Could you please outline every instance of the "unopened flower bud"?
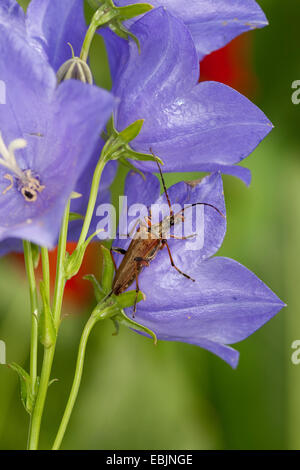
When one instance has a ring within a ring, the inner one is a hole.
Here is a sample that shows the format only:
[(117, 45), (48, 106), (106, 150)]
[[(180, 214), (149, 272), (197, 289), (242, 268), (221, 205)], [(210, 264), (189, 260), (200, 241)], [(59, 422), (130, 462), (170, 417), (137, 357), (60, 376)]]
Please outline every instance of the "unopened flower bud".
[(57, 73), (57, 80), (58, 84), (66, 80), (73, 79), (78, 80), (84, 83), (93, 84), (93, 77), (90, 69), (87, 63), (78, 57), (73, 57), (64, 63), (60, 68)]

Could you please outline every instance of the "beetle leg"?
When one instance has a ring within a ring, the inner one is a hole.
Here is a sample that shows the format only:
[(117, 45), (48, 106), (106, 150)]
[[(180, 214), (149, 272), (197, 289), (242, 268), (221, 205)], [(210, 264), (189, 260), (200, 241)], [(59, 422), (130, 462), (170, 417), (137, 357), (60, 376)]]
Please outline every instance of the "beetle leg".
[(171, 234), (170, 233), (170, 238), (176, 239), (179, 240), (186, 240), (197, 236), (197, 234), (192, 234), (188, 236), (182, 237), (178, 237)]
[(137, 302), (138, 296), (140, 289), (139, 290), (138, 275), (138, 262), (137, 260), (135, 266), (135, 270), (136, 288), (136, 293), (134, 305), (133, 314), (133, 319), (135, 316), (137, 306)]
[(174, 267), (177, 271), (179, 273), (188, 279), (192, 280), (194, 282), (196, 281), (188, 275), (186, 274), (178, 268), (175, 264), (173, 260), (169, 246), (167, 240), (163, 239), (165, 240), (162, 241), (164, 245), (166, 245), (168, 252), (170, 260), (172, 267)]
[(143, 220), (139, 219), (137, 219), (129, 233), (127, 234), (128, 238), (129, 236), (131, 239), (134, 234), (134, 232), (138, 225), (143, 226), (145, 226)]
[(136, 257), (135, 259), (134, 257), (134, 261), (136, 261), (138, 265), (145, 266), (149, 266), (149, 260), (145, 258), (140, 257)]
[(116, 272), (117, 270), (117, 266), (114, 258), (113, 253), (114, 252), (124, 255), (128, 252), (127, 251), (121, 248), (115, 247), (116, 248), (112, 247), (111, 246), (110, 251), (111, 256), (114, 266)]
[(136, 294), (133, 312), (133, 319), (135, 316), (137, 304), (137, 300), (139, 292), (140, 292), (138, 280), (139, 270), (137, 269), (141, 266), (149, 266), (149, 261), (146, 259), (140, 257), (136, 257), (135, 259), (134, 257), (135, 265), (135, 270), (136, 288)]

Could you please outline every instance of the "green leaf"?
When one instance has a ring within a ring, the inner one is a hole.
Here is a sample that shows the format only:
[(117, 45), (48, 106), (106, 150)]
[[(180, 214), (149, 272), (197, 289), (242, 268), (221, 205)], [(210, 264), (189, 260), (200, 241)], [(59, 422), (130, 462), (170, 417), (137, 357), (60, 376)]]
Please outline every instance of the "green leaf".
[(40, 251), (39, 246), (33, 243), (31, 243), (32, 258), (33, 260), (34, 269), (38, 269), (37, 268), (39, 264), (40, 258)]
[(32, 396), (31, 389), (31, 380), (29, 375), (21, 366), (16, 363), (12, 363), (8, 366), (17, 373), (19, 377), (20, 383), (20, 390), (21, 400), (24, 407), (26, 411), (30, 414), (32, 413), (35, 398), (36, 397)]
[(138, 136), (143, 126), (144, 120), (142, 119), (136, 121), (120, 132), (117, 131), (114, 125), (113, 115), (107, 125), (107, 134), (109, 137), (103, 149), (103, 154), (107, 160), (121, 160), (124, 165), (126, 159), (145, 161), (155, 161), (163, 165), (162, 159), (152, 154), (151, 150), (149, 148), (149, 154), (136, 152), (128, 144)]
[(82, 220), (84, 220), (84, 216), (78, 213), (72, 212), (70, 212), (69, 219), (69, 221)]
[(55, 343), (56, 337), (56, 330), (51, 310), (48, 296), (45, 285), (42, 280), (40, 283), (40, 291), (43, 303), (43, 308), (40, 315), (38, 324), (39, 328), (39, 337), (42, 344), (47, 348), (51, 347)]
[(135, 290), (131, 290), (116, 296), (116, 299), (118, 303), (122, 309), (128, 308), (134, 305), (134, 304), (146, 299), (146, 296), (140, 291), (139, 290), (138, 295)]
[(116, 9), (119, 13), (119, 16), (121, 20), (126, 20), (131, 19), (137, 16), (139, 16), (146, 13), (150, 11), (154, 8), (151, 4), (145, 3), (140, 3), (131, 5), (127, 6), (121, 7), (116, 7)]
[(84, 256), (87, 248), (90, 243), (97, 234), (104, 230), (102, 229), (98, 230), (88, 237), (86, 241), (80, 245), (78, 244), (76, 248), (71, 255), (67, 256), (65, 260), (65, 264), (64, 268), (65, 272), (65, 278), (68, 280), (75, 276), (79, 271), (81, 267)]
[(102, 262), (102, 272), (101, 281), (102, 287), (105, 293), (107, 294), (111, 291), (114, 277), (115, 275), (115, 269), (110, 250), (105, 247), (102, 245), (101, 247), (103, 259)]
[(119, 323), (115, 318), (111, 318), (112, 322), (113, 322), (115, 327), (115, 331), (112, 334), (113, 336), (117, 336), (119, 333)]
[(136, 152), (133, 150), (128, 146), (127, 146), (122, 155), (123, 158), (127, 158), (132, 160), (147, 161), (152, 161), (160, 163), (162, 165), (164, 165), (163, 161), (158, 157), (151, 154), (147, 154)]
[(121, 138), (123, 142), (127, 144), (136, 138), (139, 134), (142, 128), (144, 123), (144, 119), (141, 119), (136, 121), (131, 124), (126, 128), (119, 133), (119, 138)]
[(81, 194), (77, 192), (72, 192), (70, 197), (71, 201), (73, 199), (77, 199), (82, 197), (82, 194)]
[(98, 303), (102, 301), (105, 298), (106, 294), (106, 293), (96, 278), (93, 274), (90, 274), (83, 277), (83, 278), (91, 283), (93, 287), (96, 300)]
[[(150, 161), (154, 161), (164, 165), (161, 159), (152, 153), (151, 149), (149, 149), (149, 154), (136, 152), (128, 144), (138, 136), (143, 126), (144, 120), (142, 119), (136, 121), (120, 132), (117, 131), (114, 125), (113, 115), (107, 125), (107, 131), (108, 139), (103, 149), (102, 154), (107, 161), (112, 160), (120, 160), (124, 164), (125, 160)], [(130, 162), (128, 165), (132, 165)]]
[(126, 316), (125, 312), (121, 309), (120, 314), (116, 315), (115, 320), (119, 322), (120, 324), (132, 329), (142, 332), (153, 338), (155, 346), (157, 343), (157, 338), (154, 332), (149, 329), (146, 327), (138, 323)]

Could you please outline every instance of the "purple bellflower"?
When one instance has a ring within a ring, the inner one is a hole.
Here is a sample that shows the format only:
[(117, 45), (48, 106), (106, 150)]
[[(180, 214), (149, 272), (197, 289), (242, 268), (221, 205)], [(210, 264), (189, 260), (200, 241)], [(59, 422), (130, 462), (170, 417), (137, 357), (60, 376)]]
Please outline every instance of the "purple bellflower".
[[(56, 73), (61, 65), (71, 58), (71, 50), (69, 45), (71, 45), (76, 56), (80, 57), (80, 53), (87, 29), (84, 13), (84, 2), (81, 0), (31, 0), (25, 17), (24, 13), (20, 15), (25, 23), (26, 30), (30, 43), (45, 56)], [(116, 164), (113, 161), (106, 166), (101, 182), (101, 188), (105, 189), (110, 186), (115, 176), (116, 168)], [(93, 171), (96, 165), (100, 155), (103, 143), (100, 139), (96, 146), (94, 154), (86, 170), (92, 179)], [(77, 199), (77, 203), (73, 202), (74, 207), (81, 207)], [(8, 0), (12, 4), (16, 3), (15, 0)]]
[[(168, 242), (175, 265), (185, 273), (193, 278), (195, 283), (178, 273), (171, 265), (168, 252), (165, 247), (151, 263), (149, 267), (145, 267), (139, 275), (139, 287), (146, 296), (145, 300), (138, 303), (134, 320), (153, 331), (160, 340), (184, 342), (196, 345), (211, 351), (235, 368), (238, 363), (239, 353), (229, 345), (243, 340), (253, 333), (280, 311), (284, 304), (269, 288), (250, 271), (234, 260), (222, 257), (211, 257), (217, 252), (223, 241), (226, 230), (226, 221), (217, 211), (210, 207), (204, 207), (204, 235), (202, 247), (194, 246), (193, 238), (185, 240), (169, 239)], [(199, 183), (178, 183), (169, 188), (168, 192), (171, 204), (189, 205), (198, 202), (205, 202), (213, 205), (225, 214), (225, 209), (222, 180), (219, 172), (206, 177)], [(128, 207), (138, 202), (149, 208), (155, 201), (157, 205), (166, 204), (165, 195), (159, 196), (160, 186), (158, 179), (150, 173), (146, 173), (146, 183), (139, 174), (131, 172), (126, 179), (125, 192), (128, 198)], [(126, 249), (131, 241), (118, 238), (112, 245)], [(185, 209), (184, 215), (185, 219), (191, 217), (193, 209)], [(132, 316), (132, 309), (127, 309), (127, 315)], [(128, 224), (132, 224), (133, 218), (128, 217)], [(120, 263), (121, 255), (117, 255), (116, 260)]]
[[(200, 61), (206, 55), (224, 46), (233, 39), (242, 33), (254, 29), (266, 26), (268, 22), (263, 12), (257, 3), (253, 0), (151, 0), (149, 3), (156, 7), (166, 7), (170, 13), (182, 20), (188, 28), (193, 38)], [(116, 5), (123, 6), (140, 2), (140, 0), (115, 0)]]
[[(272, 128), (272, 124), (260, 110), (246, 98), (228, 86), (214, 82), (206, 82), (198, 83), (199, 65), (195, 47), (189, 31), (182, 21), (161, 8), (149, 12), (132, 26), (132, 32), (138, 37), (141, 47), (141, 55), (133, 41), (128, 42), (115, 36), (109, 31), (104, 31), (111, 66), (113, 82), (113, 93), (121, 100), (115, 115), (115, 127), (120, 131), (138, 118), (145, 120), (142, 130), (131, 145), (134, 150), (149, 154), (149, 147), (164, 161), (166, 172), (207, 171), (218, 171), (235, 175), (241, 178), (248, 184), (250, 180), (250, 170), (235, 165), (250, 154)], [(156, 164), (138, 162), (137, 166), (142, 169), (156, 171)]]
[[(72, 45), (75, 55), (79, 57), (84, 38), (87, 30), (86, 22), (84, 16), (84, 2), (81, 0), (31, 0), (26, 15), (26, 21), (27, 33), (31, 41), (41, 52), (47, 59), (56, 73), (61, 65), (70, 59), (71, 55), (71, 50), (68, 44)], [(89, 189), (91, 185), (93, 174), (103, 146), (103, 142), (100, 138), (89, 161), (76, 186), (76, 191), (82, 195), (82, 198), (74, 199), (71, 203), (71, 210), (84, 216), (89, 196)], [(104, 202), (108, 202), (109, 194), (109, 188), (115, 176), (117, 166), (116, 162), (109, 162), (105, 168), (101, 180), (101, 198), (99, 195), (98, 204)], [(70, 232), (70, 239), (76, 241), (82, 222), (78, 221), (71, 223)]]
[(14, 239), (26, 239), (47, 247), (53, 247), (56, 242), (62, 215), (65, 205), (72, 191), (76, 190), (76, 184), (93, 153), (101, 132), (113, 108), (114, 102), (113, 98), (107, 91), (72, 80), (63, 83), (57, 88), (54, 70), (40, 50), (34, 46), (35, 40), (28, 39), (22, 11), (13, 0), (3, 0), (0, 9), (0, 63), (1, 77), (6, 89), (6, 104), (0, 104), (0, 236), (2, 252), (12, 249)]
[(28, 37), (33, 41), (43, 54), (44, 53), (53, 69), (57, 72), (61, 65), (71, 57), (71, 50), (68, 44), (71, 44), (76, 56), (80, 55), (81, 48), (87, 29), (83, 8), (84, 2), (80, 0), (31, 0), (26, 15), (26, 25)]

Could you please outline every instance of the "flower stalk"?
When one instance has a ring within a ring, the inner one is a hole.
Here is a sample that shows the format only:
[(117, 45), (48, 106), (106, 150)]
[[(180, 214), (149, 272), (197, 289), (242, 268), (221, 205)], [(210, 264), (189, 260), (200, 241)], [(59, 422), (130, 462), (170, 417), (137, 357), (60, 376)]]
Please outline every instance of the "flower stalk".
[[(37, 395), (30, 423), (28, 446), (29, 451), (38, 449), (39, 437), (42, 417), (44, 409), (50, 377), (56, 344), (56, 337), (54, 343), (50, 348), (44, 347), (44, 355), (40, 381)], [(68, 227), (70, 208), (70, 200), (69, 200), (66, 207), (63, 218), (58, 246), (57, 265), (56, 281), (55, 286), (53, 313), (54, 324), (57, 332), (59, 327), (62, 302), (65, 285), (64, 261), (65, 261)], [(48, 280), (49, 282), (47, 263), (44, 252), (46, 280), (46, 285), (49, 286)]]
[(116, 313), (117, 307), (113, 306), (114, 305), (105, 307), (105, 302), (95, 308), (88, 320), (84, 328), (79, 345), (78, 353), (74, 378), (71, 390), (65, 410), (58, 432), (53, 445), (52, 450), (58, 450), (60, 447), (68, 425), (79, 391), (82, 377), (87, 343), (92, 330), (98, 321), (103, 320), (112, 316)]
[(23, 241), (25, 265), (29, 286), (30, 297), (31, 313), (31, 336), (30, 359), (30, 375), (31, 393), (33, 397), (36, 391), (37, 371), (37, 365), (38, 343), (38, 322), (37, 318), (38, 314), (38, 305), (37, 292), (36, 281), (35, 277), (33, 255), (32, 248), (32, 244), (27, 241)]

